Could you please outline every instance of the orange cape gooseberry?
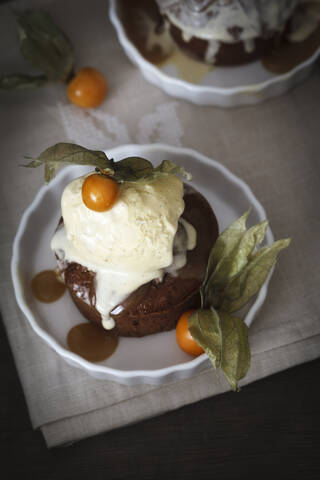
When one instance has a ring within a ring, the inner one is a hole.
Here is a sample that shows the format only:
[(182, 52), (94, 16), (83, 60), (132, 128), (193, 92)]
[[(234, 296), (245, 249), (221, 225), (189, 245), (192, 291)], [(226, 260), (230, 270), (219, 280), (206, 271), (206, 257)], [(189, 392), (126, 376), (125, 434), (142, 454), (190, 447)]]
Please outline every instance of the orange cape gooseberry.
[(189, 354), (194, 356), (198, 356), (204, 352), (204, 351), (193, 338), (189, 330), (188, 319), (190, 315), (195, 311), (193, 310), (187, 310), (179, 319), (176, 328), (176, 336), (177, 342), (180, 348), (185, 352)]
[(82, 185), (82, 199), (84, 203), (89, 209), (97, 212), (101, 212), (109, 210), (113, 205), (117, 198), (119, 188), (117, 182), (105, 175), (97, 174), (92, 174), (85, 179)]
[(68, 85), (67, 90), (67, 97), (71, 102), (80, 107), (87, 108), (91, 108), (99, 106), (105, 98), (107, 93), (107, 84), (102, 74), (94, 68), (87, 67), (79, 70), (75, 76)]

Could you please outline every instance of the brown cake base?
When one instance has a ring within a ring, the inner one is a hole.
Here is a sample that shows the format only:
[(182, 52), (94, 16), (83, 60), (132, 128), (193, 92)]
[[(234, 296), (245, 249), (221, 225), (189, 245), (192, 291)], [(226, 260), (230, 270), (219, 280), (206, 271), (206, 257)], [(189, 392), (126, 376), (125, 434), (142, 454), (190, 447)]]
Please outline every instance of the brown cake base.
[[(111, 331), (114, 335), (139, 337), (173, 329), (182, 313), (191, 308), (196, 308), (200, 306), (200, 300), (199, 289), (205, 275), (208, 257), (212, 247), (218, 235), (218, 226), (216, 218), (210, 206), (203, 196), (192, 188), (186, 187), (184, 198), (185, 202), (185, 210), (182, 216), (194, 226), (197, 232), (197, 244), (195, 249), (187, 253), (187, 264), (174, 275), (166, 273), (162, 282), (152, 281), (140, 287), (122, 302), (122, 310), (118, 315), (111, 314), (117, 326)], [(67, 287), (76, 306), (86, 319), (101, 325), (102, 319), (95, 306), (95, 274), (79, 264), (73, 263), (63, 265), (64, 278)]]

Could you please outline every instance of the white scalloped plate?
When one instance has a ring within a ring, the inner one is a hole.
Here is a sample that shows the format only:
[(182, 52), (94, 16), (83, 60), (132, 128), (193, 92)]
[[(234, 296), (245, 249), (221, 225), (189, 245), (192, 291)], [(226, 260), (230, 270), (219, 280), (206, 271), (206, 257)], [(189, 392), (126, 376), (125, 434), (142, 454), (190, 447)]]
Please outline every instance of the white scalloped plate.
[(121, 4), (115, 0), (111, 0), (109, 14), (118, 36), (119, 41), (128, 57), (140, 70), (146, 80), (160, 88), (173, 97), (184, 99), (198, 105), (202, 105), (226, 107), (232, 107), (244, 105), (256, 104), (285, 93), (290, 89), (304, 81), (311, 72), (314, 65), (320, 54), (320, 48), (308, 59), (297, 66), (287, 74), (275, 75), (263, 68), (262, 63), (258, 61), (242, 66), (224, 68), (216, 67), (210, 72), (204, 76), (200, 84), (194, 84), (181, 79), (177, 70), (174, 65), (168, 65), (160, 68), (147, 61), (128, 37), (121, 20)]
[[(39, 302), (33, 297), (30, 287), (30, 283), (34, 275), (43, 270), (55, 267), (55, 259), (49, 245), (51, 237), (60, 217), (60, 198), (65, 185), (74, 178), (88, 171), (87, 167), (70, 166), (61, 170), (50, 184), (41, 188), (31, 204), (24, 213), (14, 241), (11, 269), (15, 293), (19, 305), (35, 332), (63, 358), (69, 363), (84, 370), (94, 377), (111, 380), (126, 384), (146, 383), (159, 384), (170, 380), (187, 378), (208, 367), (209, 361), (205, 354), (193, 359), (179, 349), (175, 339), (175, 331), (156, 334), (141, 338), (121, 338), (116, 352), (108, 359), (101, 363), (90, 363), (69, 350), (66, 341), (67, 333), (71, 327), (84, 321), (67, 293), (59, 300), (50, 305)], [(214, 209), (221, 231), (242, 214), (251, 206), (252, 210), (249, 219), (249, 224), (255, 224), (266, 218), (265, 211), (248, 186), (241, 180), (219, 163), (192, 150), (156, 144), (152, 145), (125, 145), (106, 151), (107, 155), (117, 160), (134, 155), (145, 157), (157, 164), (164, 159), (169, 159), (183, 166), (193, 174), (192, 185), (203, 193)], [(268, 282), (266, 282), (248, 311), (245, 318), (247, 325), (251, 324), (255, 315), (265, 300)], [(273, 242), (273, 236), (269, 228), (266, 239), (267, 245)]]

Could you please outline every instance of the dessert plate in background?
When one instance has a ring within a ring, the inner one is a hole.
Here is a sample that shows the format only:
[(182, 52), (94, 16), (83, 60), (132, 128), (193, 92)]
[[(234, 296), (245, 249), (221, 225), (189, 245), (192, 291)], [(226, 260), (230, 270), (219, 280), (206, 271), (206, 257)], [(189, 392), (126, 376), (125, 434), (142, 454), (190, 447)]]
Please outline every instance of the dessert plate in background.
[[(56, 264), (54, 255), (50, 248), (50, 241), (60, 217), (60, 201), (62, 192), (67, 183), (91, 169), (87, 167), (71, 166), (62, 169), (48, 186), (44, 185), (23, 215), (14, 241), (11, 268), (14, 288), (18, 304), (35, 332), (63, 358), (71, 365), (81, 368), (94, 377), (111, 380), (126, 384), (146, 383), (159, 384), (170, 380), (187, 378), (208, 367), (210, 363), (205, 354), (193, 359), (182, 351), (176, 344), (175, 330), (139, 338), (120, 338), (119, 345), (114, 354), (102, 363), (90, 363), (69, 350), (66, 341), (68, 332), (73, 326), (86, 321), (80, 314), (67, 293), (57, 301), (51, 304), (42, 303), (36, 300), (31, 291), (30, 284), (33, 277), (42, 270), (55, 268)], [(193, 176), (192, 185), (205, 196), (213, 208), (222, 231), (250, 207), (249, 226), (266, 219), (265, 211), (248, 186), (241, 180), (219, 163), (192, 150), (156, 144), (152, 145), (125, 145), (106, 151), (108, 156), (117, 160), (134, 155), (144, 157), (157, 164), (164, 159), (171, 160), (185, 167)], [(250, 325), (266, 297), (268, 281), (260, 291), (245, 317), (246, 324)], [(268, 229), (266, 239), (267, 245), (273, 242), (272, 232)]]
[[(214, 67), (209, 71), (204, 64), (190, 60), (183, 54), (178, 54), (180, 58), (172, 63), (166, 62), (160, 66), (155, 65), (145, 59), (128, 35), (124, 26), (123, 15), (123, 0), (110, 0), (110, 18), (116, 30), (119, 41), (130, 60), (137, 65), (146, 80), (160, 88), (173, 97), (181, 98), (199, 105), (213, 105), (223, 107), (232, 107), (259, 103), (276, 96), (283, 94), (306, 79), (320, 54), (320, 46), (314, 54), (287, 73), (279, 75), (273, 74), (264, 68), (260, 60), (243, 66), (225, 67)], [(179, 72), (176, 65), (180, 65), (185, 61), (190, 62), (184, 65), (185, 74), (189, 70), (199, 69), (197, 84), (188, 81), (186, 76)]]

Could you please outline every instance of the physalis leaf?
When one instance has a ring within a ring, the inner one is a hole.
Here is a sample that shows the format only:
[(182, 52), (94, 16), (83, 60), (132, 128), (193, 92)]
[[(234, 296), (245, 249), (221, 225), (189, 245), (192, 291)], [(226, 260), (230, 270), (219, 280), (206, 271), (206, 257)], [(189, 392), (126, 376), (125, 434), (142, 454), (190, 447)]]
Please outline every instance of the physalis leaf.
[(250, 350), (248, 340), (248, 329), (246, 325), (243, 321), (224, 312), (217, 312), (213, 307), (203, 310), (198, 310), (188, 317), (188, 322), (191, 335), (207, 354), (215, 369), (221, 368), (232, 389), (237, 391), (238, 385), (238, 381), (245, 376), (250, 366)]
[(114, 163), (114, 171), (115, 169), (114, 178), (118, 181), (136, 181), (140, 179), (145, 178), (153, 174), (154, 168), (151, 162), (143, 158), (139, 157), (129, 157)]
[(47, 77), (43, 75), (35, 76), (26, 75), (20, 74), (14, 74), (6, 76), (0, 77), (0, 90), (23, 90), (35, 88), (45, 85), (48, 81)]
[(227, 379), (231, 387), (235, 392), (238, 388), (238, 381), (245, 376), (250, 366), (250, 349), (248, 339), (248, 328), (244, 322), (240, 319), (223, 312), (219, 312), (222, 341), (221, 352), (221, 368)]
[(289, 246), (290, 242), (290, 239), (283, 239), (273, 243), (271, 246), (267, 246), (262, 248), (255, 253), (242, 271), (228, 283), (223, 293), (223, 299), (221, 307), (221, 310), (229, 312), (233, 312), (240, 309), (258, 292), (265, 281), (271, 269), (275, 263), (278, 255), (281, 250)]
[(47, 12), (39, 11), (26, 11), (16, 17), (17, 22), (21, 53), (33, 66), (43, 72), (50, 81), (67, 81), (72, 71), (74, 63), (74, 57), (72, 45), (69, 40), (59, 27), (54, 23), (51, 17)]
[(45, 180), (47, 184), (54, 178), (56, 170), (58, 167), (69, 164), (78, 165), (86, 165), (99, 168), (101, 170), (105, 170), (111, 173), (114, 173), (113, 165), (114, 165), (113, 160), (109, 160), (104, 152), (89, 150), (83, 147), (74, 144), (66, 143), (59, 143), (43, 151), (38, 158), (34, 159), (28, 164), (23, 166), (30, 168), (35, 168), (41, 165), (45, 164)]
[(127, 182), (151, 181), (160, 175), (176, 174), (181, 173), (181, 167), (170, 162), (171, 168), (166, 171), (161, 170), (161, 166), (154, 168), (151, 162), (141, 157), (129, 157), (114, 163), (114, 159), (108, 159), (106, 155), (103, 151), (98, 151), (90, 150), (75, 144), (67, 143), (59, 143), (43, 151), (39, 157), (34, 159), (24, 167), (35, 168), (41, 165), (45, 164), (45, 180), (47, 184), (55, 176), (55, 172), (58, 167), (69, 164), (78, 165), (86, 165), (91, 166), (99, 170), (101, 174), (109, 176), (120, 182), (129, 181)]
[(234, 222), (219, 236), (214, 245), (211, 251), (208, 262), (207, 266), (206, 275), (200, 291), (202, 299), (203, 306), (207, 306), (208, 302), (206, 300), (206, 294), (205, 290), (208, 285), (208, 281), (211, 276), (214, 272), (218, 266), (230, 253), (237, 244), (242, 236), (246, 230), (246, 221), (249, 214), (249, 209), (244, 215)]
[(198, 310), (188, 317), (189, 329), (192, 336), (208, 355), (213, 365), (216, 369), (220, 366), (221, 356), (221, 333), (219, 316), (213, 308), (205, 310)]
[(265, 221), (252, 227), (241, 235), (231, 251), (222, 256), (215, 269), (207, 280), (205, 287), (203, 290), (204, 294), (205, 303), (210, 304), (213, 300), (212, 296), (214, 292), (214, 297), (216, 306), (220, 306), (221, 298), (220, 298), (227, 283), (243, 269), (247, 264), (251, 256), (263, 240), (265, 236), (268, 224), (269, 222)]
[(161, 164), (157, 167), (156, 166), (155, 171), (158, 171), (164, 173), (168, 173), (176, 175), (182, 175), (186, 180), (190, 180), (192, 179), (192, 175), (184, 169), (184, 167), (177, 165), (173, 162), (168, 160), (163, 160)]

